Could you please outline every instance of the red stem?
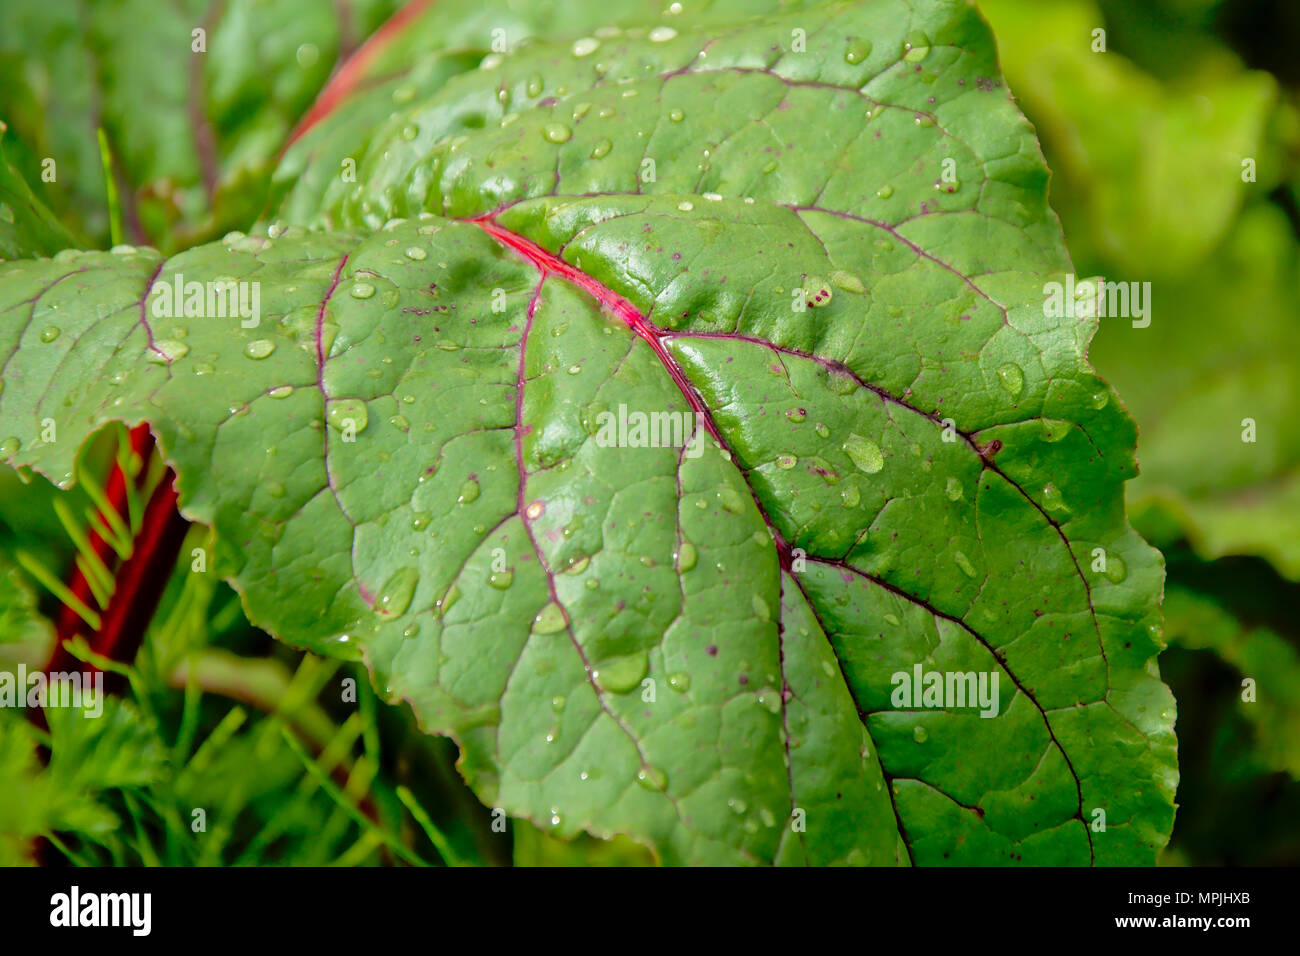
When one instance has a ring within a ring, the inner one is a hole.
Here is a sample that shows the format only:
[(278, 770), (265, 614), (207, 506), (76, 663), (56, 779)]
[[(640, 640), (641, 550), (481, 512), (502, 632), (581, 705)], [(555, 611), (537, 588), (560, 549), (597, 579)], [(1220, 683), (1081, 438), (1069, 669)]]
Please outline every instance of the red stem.
[[(74, 670), (81, 668), (81, 663), (66, 650), (64, 642), (88, 631), (88, 626), (76, 611), (64, 605), (58, 616), (54, 650), (45, 670), (52, 672)], [(105, 488), (107, 501), (129, 526), (126, 476), (115, 459)], [(154, 446), (154, 439), (147, 425), (142, 423), (130, 432), (131, 450), (143, 464), (135, 479), (137, 489), (142, 488), (147, 475), (147, 463)], [(93, 607), (96, 603), (88, 583), (80, 567), (74, 566), (69, 586), (73, 594), (86, 605)], [(89, 542), (94, 552), (105, 565), (111, 568), (115, 553), (110, 543), (92, 526), (89, 530)]]

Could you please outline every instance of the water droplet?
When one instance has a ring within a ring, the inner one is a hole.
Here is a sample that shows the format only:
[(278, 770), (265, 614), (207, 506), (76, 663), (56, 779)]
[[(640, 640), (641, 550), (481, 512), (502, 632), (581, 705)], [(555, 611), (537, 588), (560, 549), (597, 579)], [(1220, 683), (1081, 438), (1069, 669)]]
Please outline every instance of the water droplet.
[(539, 634), (548, 634), (557, 632), (565, 629), (566, 625), (564, 614), (559, 605), (554, 602), (550, 602), (539, 611), (533, 620), (532, 632)]
[(757, 693), (757, 702), (772, 714), (779, 714), (781, 707), (781, 695), (775, 688), (764, 688)]
[(418, 580), (418, 572), (413, 568), (403, 568), (393, 574), (383, 586), (374, 605), (375, 612), (381, 617), (391, 618), (404, 614), (410, 605)]
[(1013, 363), (1006, 363), (998, 368), (997, 373), (1002, 388), (1014, 399), (1020, 395), (1023, 389), (1024, 379), (1023, 373), (1019, 366)]
[(48, 326), (41, 331), (39, 338), (41, 342), (46, 343), (52, 342), (58, 338), (62, 331), (57, 326)]
[(1125, 580), (1127, 576), (1127, 566), (1123, 559), (1117, 554), (1107, 552), (1105, 576), (1114, 583), (1119, 583)]
[(585, 57), (596, 51), (600, 45), (600, 41), (592, 37), (582, 37), (572, 43), (571, 50), (574, 57)]
[(678, 33), (674, 28), (666, 26), (658, 26), (651, 29), (648, 35), (649, 41), (657, 43), (666, 42), (676, 37)]
[(798, 463), (798, 459), (795, 455), (789, 454), (778, 456), (776, 463), (781, 470), (789, 470), (795, 467)]
[(493, 572), (489, 578), (489, 584), (494, 588), (501, 590), (509, 589), (513, 582), (513, 573), (509, 568), (503, 571)]
[(557, 713), (563, 711), (567, 702), (565, 695), (554, 695), (551, 701), (552, 710)]
[(646, 675), (649, 665), (647, 652), (639, 651), (627, 655), (611, 658), (601, 663), (593, 673), (594, 679), (605, 689), (613, 693), (626, 693), (637, 687)]
[(841, 270), (835, 270), (830, 275), (831, 282), (839, 289), (855, 294), (860, 294), (866, 292), (866, 287), (860, 278), (852, 273)]
[(572, 131), (566, 124), (556, 121), (545, 124), (543, 131), (545, 138), (552, 143), (557, 144), (561, 144), (567, 142), (571, 137)]
[(691, 570), (696, 566), (698, 559), (698, 552), (695, 546), (689, 541), (683, 540), (678, 550), (676, 557), (679, 572), (687, 572)]
[(954, 477), (948, 477), (946, 485), (946, 495), (950, 501), (958, 501), (963, 497), (964, 491), (960, 480)]
[(678, 204), (677, 208), (681, 211), (688, 212), (693, 210), (694, 206), (689, 200), (684, 200)]
[(460, 593), (458, 588), (454, 583), (448, 590), (442, 598), (437, 601), (434, 609), (435, 617), (442, 618), (448, 613), (454, 604), (459, 600)]
[(856, 37), (850, 37), (844, 56), (845, 61), (853, 66), (862, 63), (869, 57), (872, 50), (872, 43), (868, 40)]
[(182, 341), (170, 339), (156, 341), (152, 348), (147, 351), (146, 356), (147, 361), (156, 364), (164, 364), (181, 359), (189, 353), (189, 346)]
[(828, 305), (832, 299), (831, 283), (819, 276), (810, 275), (805, 278), (802, 287), (808, 308), (816, 308)]
[(882, 470), (884, 463), (883, 455), (878, 445), (870, 439), (851, 433), (843, 444), (842, 448), (857, 468), (865, 473), (874, 474)]
[(1089, 404), (1095, 409), (1099, 409), (1103, 408), (1108, 404), (1109, 398), (1109, 392), (1104, 389), (1093, 394), (1090, 398)]
[(924, 31), (918, 29), (909, 33), (906, 39), (904, 61), (911, 63), (918, 63), (925, 59), (930, 51), (930, 39)]
[(690, 690), (691, 683), (691, 679), (689, 675), (683, 672), (676, 672), (669, 675), (667, 679), (670, 688), (679, 693), (685, 693)]
[(1042, 441), (1049, 443), (1056, 443), (1065, 438), (1073, 427), (1071, 423), (1065, 421), (1048, 419), (1041, 419), (1039, 436)]
[(822, 423), (815, 423), (814, 430), (820, 438), (825, 439), (829, 437), (830, 432), (828, 427)]
[(720, 503), (724, 510), (730, 513), (739, 514), (744, 508), (745, 500), (743, 496), (733, 488), (729, 486), (725, 486), (718, 493)]
[(365, 282), (358, 282), (353, 284), (350, 291), (351, 296), (358, 299), (367, 299), (371, 297), (375, 294), (375, 287), (371, 283)]
[(924, 743), (928, 738), (928, 733), (923, 726), (918, 725), (914, 729), (913, 734), (914, 740), (918, 743)]
[(669, 112), (669, 117), (672, 122), (681, 122), (684, 118), (684, 111), (680, 108), (672, 108)]
[(593, 147), (590, 153), (591, 158), (600, 159), (606, 157), (612, 148), (612, 144), (610, 140), (606, 139), (600, 139)]
[(330, 402), (326, 414), (328, 424), (337, 430), (342, 431), (349, 427), (349, 422), (354, 432), (359, 433), (365, 429), (368, 424), (368, 413), (366, 403), (358, 399), (338, 399)]
[(876, 196), (882, 199), (886, 199), (892, 196), (894, 192), (893, 186), (886, 184), (879, 187), (876, 191)]
[(286, 492), (284, 485), (279, 482), (270, 482), (266, 487), (267, 493), (274, 498), (280, 498), (284, 496)]
[(977, 572), (971, 560), (961, 551), (956, 551), (954, 554), (954, 561), (962, 572), (969, 577), (973, 578), (977, 576)]
[(846, 508), (856, 508), (860, 503), (860, 492), (856, 485), (848, 484), (841, 491), (841, 498), (842, 506)]
[(12, 436), (0, 441), (0, 458), (9, 459), (16, 455), (21, 447), (21, 439)]
[(478, 482), (473, 479), (469, 479), (461, 484), (458, 493), (457, 502), (460, 504), (468, 504), (478, 499), (481, 490)]
[(427, 256), (427, 253), (424, 249), (417, 246), (407, 247), (405, 251), (405, 256), (410, 259), (418, 261), (424, 260)]
[(665, 772), (657, 768), (646, 765), (639, 770), (636, 778), (639, 785), (648, 790), (655, 792), (665, 792), (667, 785), (667, 776)]
[(1060, 491), (1054, 484), (1048, 483), (1042, 490), (1043, 506), (1046, 510), (1069, 512), (1070, 510), (1064, 501)]
[(275, 387), (269, 390), (268, 395), (274, 399), (283, 399), (289, 397), (295, 390), (293, 386), (289, 385), (284, 385)]
[(533, 74), (528, 79), (526, 83), (526, 94), (530, 97), (534, 98), (540, 95), (544, 87), (543, 78), (538, 74)]
[(271, 355), (275, 350), (276, 346), (272, 341), (264, 339), (250, 341), (243, 349), (243, 354), (248, 358), (256, 360), (261, 360)]

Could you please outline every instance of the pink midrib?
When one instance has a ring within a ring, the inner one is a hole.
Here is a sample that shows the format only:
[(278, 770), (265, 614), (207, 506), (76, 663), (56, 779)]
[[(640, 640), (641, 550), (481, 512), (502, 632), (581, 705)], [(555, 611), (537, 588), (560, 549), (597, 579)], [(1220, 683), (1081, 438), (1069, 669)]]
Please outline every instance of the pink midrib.
[(650, 346), (710, 435), (721, 445), (725, 444), (709, 410), (677, 361), (668, 351), (663, 340), (665, 333), (651, 323), (630, 301), (614, 292), (589, 275), (528, 239), (501, 226), (488, 214), (469, 221), (483, 229), (494, 240), (512, 250), (534, 266), (542, 276), (555, 275), (582, 289), (599, 302), (601, 306), (622, 320), (633, 332)]

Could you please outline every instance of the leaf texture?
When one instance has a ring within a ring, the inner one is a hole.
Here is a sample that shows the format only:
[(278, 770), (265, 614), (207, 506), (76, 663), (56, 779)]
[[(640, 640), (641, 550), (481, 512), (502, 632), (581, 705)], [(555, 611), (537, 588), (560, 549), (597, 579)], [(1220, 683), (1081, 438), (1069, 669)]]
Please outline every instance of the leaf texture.
[[(722, 4), (694, 18), (608, 3), (575, 11), (561, 40), (534, 39), (467, 72), (434, 76), (438, 55), (416, 59), (396, 110), (368, 128), (323, 115), (285, 157), (281, 216), (263, 236), (237, 236), (166, 259), (149, 250), (70, 254), (0, 267), (3, 455), (69, 483), (75, 443), (39, 441), (43, 417), (82, 437), (109, 420), (150, 421), (178, 475), (185, 516), (216, 526), (219, 571), (238, 587), (251, 620), (298, 646), (363, 657), (389, 699), (408, 701), (426, 729), (458, 740), (464, 774), (485, 802), (558, 833), (630, 834), (667, 863), (1150, 863), (1170, 833), (1176, 777), (1172, 697), (1156, 675), (1162, 561), (1125, 522), (1122, 483), (1134, 474), (1134, 426), (1085, 360), (1094, 322), (1045, 316), (1042, 286), (1070, 269), (1035, 139), (1000, 82), (990, 31), (966, 3), (869, 1), (743, 15)], [(229, 317), (157, 318), (151, 290), (177, 282), (258, 281), (262, 316), (252, 329)], [(996, 717), (967, 706), (896, 706), (897, 673), (996, 673)], [(639, 443), (612, 423), (640, 414), (685, 424), (673, 441)], [(340, 176), (340, 157), (356, 159), (355, 183)]]

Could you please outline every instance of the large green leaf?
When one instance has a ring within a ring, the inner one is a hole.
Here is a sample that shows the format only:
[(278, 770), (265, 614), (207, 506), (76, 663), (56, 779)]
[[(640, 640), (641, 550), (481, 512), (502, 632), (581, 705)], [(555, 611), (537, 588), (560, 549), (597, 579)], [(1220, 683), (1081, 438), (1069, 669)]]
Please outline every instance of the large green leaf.
[[(1125, 523), (1121, 487), (1134, 473), (1134, 426), (1084, 358), (1094, 323), (1045, 315), (1042, 287), (1069, 268), (1034, 137), (1000, 83), (990, 31), (967, 4), (874, 0), (719, 21), (653, 13), (641, 25), (608, 4), (579, 15), (625, 26), (528, 44), (421, 90), (376, 129), (357, 129), (356, 184), (339, 180), (338, 152), (299, 155), (282, 223), (165, 259), (150, 250), (65, 254), (0, 270), (3, 456), (68, 484), (78, 440), (108, 420), (150, 421), (178, 474), (184, 513), (217, 528), (218, 570), (242, 592), (250, 619), (296, 645), (363, 656), (387, 696), (409, 701), (426, 729), (458, 739), (464, 773), (483, 799), (558, 835), (627, 833), (668, 862), (1149, 863), (1170, 832), (1174, 782), (1173, 700), (1156, 675), (1161, 559)], [(893, 675), (916, 669), (997, 675), (996, 717), (969, 706), (895, 707)], [(161, 287), (226, 278), (259, 283), (259, 324), (205, 314), (160, 319)], [(686, 448), (605, 442), (618, 414), (688, 414)], [(53, 417), (60, 440), (41, 441), (41, 420)]]
[(0, 118), (8, 121), (28, 149), (15, 159), (31, 183), (40, 179), (40, 199), (107, 246), (109, 214), (97, 128), (106, 133), (129, 235), (144, 235), (164, 249), (180, 248), (198, 238), (213, 238), (232, 223), (245, 222), (260, 211), (266, 181), (286, 136), (324, 82), (337, 58), (358, 44), (397, 4), (392, 0), (299, 0), (293, 3), (268, 3), (257, 0), (94, 0), (45, 0), (0, 4)]

